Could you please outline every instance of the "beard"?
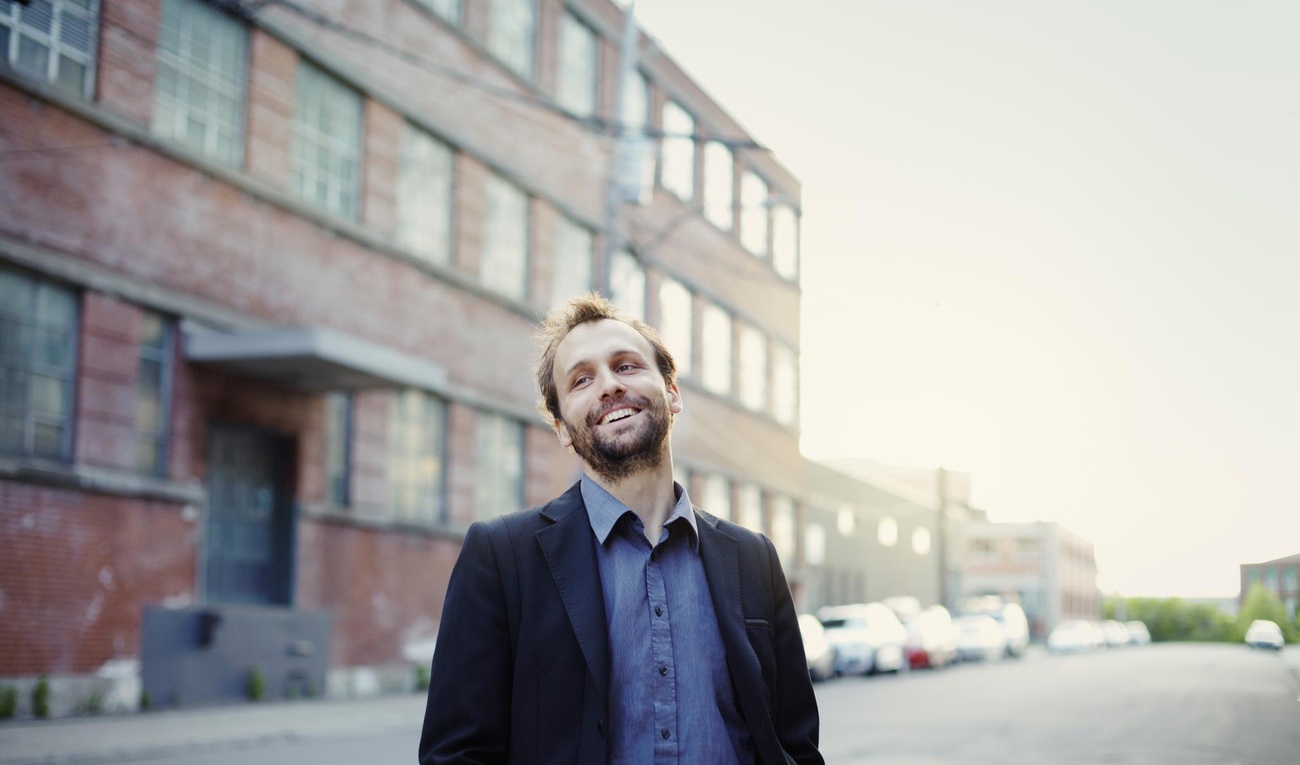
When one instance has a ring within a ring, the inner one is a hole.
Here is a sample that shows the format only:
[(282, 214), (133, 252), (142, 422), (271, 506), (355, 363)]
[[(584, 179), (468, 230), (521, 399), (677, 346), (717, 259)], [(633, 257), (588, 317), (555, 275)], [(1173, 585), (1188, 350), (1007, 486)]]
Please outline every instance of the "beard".
[[(614, 484), (639, 471), (658, 468), (662, 463), (669, 434), (671, 420), (666, 401), (659, 398), (653, 400), (630, 396), (626, 396), (611, 407), (606, 407), (588, 416), (581, 426), (566, 422), (573, 450), (596, 473)], [(606, 434), (596, 430), (597, 424), (613, 407), (629, 404), (640, 409), (639, 417), (643, 420), (629, 431), (616, 434)]]

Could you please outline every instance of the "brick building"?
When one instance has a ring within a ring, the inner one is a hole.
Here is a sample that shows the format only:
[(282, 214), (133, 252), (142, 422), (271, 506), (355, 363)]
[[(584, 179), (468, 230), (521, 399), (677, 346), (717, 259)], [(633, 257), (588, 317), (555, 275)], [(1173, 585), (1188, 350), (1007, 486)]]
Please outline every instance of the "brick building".
[[(655, 43), (642, 36), (621, 119), (614, 114), (622, 13), (610, 0), (326, 0), (267, 4), (193, 0), (37, 0), (0, 6), (0, 469), (0, 678), (83, 677), (142, 658), (142, 614), (157, 605), (180, 612), (241, 606), (330, 614), (328, 692), (336, 694), (405, 686), (431, 650), (448, 576), (468, 523), (554, 497), (576, 477), (577, 466), (533, 410), (531, 330), (539, 314), (570, 296), (596, 287), (661, 328), (681, 363), (686, 410), (674, 431), (675, 460), (698, 505), (771, 534), (799, 591), (804, 468), (798, 449), (799, 183)], [(615, 238), (603, 234), (616, 124), (655, 137), (641, 202), (618, 208)]]
[(1300, 554), (1264, 562), (1240, 565), (1240, 591), (1237, 600), (1238, 609), (1243, 606), (1249, 591), (1258, 583), (1276, 595), (1285, 609), (1289, 619), (1295, 619), (1297, 614), (1297, 605), (1300, 601)]

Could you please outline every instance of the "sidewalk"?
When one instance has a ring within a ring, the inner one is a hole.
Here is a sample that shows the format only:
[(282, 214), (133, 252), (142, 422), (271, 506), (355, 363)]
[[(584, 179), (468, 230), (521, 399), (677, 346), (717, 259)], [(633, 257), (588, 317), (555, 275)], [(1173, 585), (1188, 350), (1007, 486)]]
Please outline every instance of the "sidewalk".
[(35, 721), (29, 720), (0, 723), (0, 765), (57, 765), (99, 763), (249, 748), (274, 743), (365, 734), (410, 732), (413, 759), (423, 718), (425, 695), (413, 694), (357, 700), (288, 702)]

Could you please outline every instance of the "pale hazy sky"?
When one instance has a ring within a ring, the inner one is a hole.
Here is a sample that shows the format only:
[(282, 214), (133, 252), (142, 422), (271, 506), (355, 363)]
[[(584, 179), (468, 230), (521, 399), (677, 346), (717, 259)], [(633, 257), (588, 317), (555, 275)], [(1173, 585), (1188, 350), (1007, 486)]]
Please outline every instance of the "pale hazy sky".
[(1300, 552), (1300, 298), (1300, 4), (1292, 0), (1083, 2), (640, 0), (635, 10), (646, 30), (803, 182), (803, 449), (810, 457), (857, 456), (902, 464), (947, 466), (974, 474), (975, 499), (996, 520), (1057, 520), (1095, 542), (1103, 589), (1137, 595), (1225, 596), (1237, 594), (1238, 565)]

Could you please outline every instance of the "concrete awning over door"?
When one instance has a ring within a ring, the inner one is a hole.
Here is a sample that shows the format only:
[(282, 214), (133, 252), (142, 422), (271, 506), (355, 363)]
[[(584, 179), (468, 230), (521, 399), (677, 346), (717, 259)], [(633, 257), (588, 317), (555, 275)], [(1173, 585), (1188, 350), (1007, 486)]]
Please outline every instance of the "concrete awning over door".
[(184, 354), (188, 361), (302, 390), (316, 391), (411, 387), (427, 390), (443, 390), (447, 384), (447, 373), (443, 367), (398, 350), (330, 329), (309, 327), (230, 332), (186, 331), (184, 341)]

